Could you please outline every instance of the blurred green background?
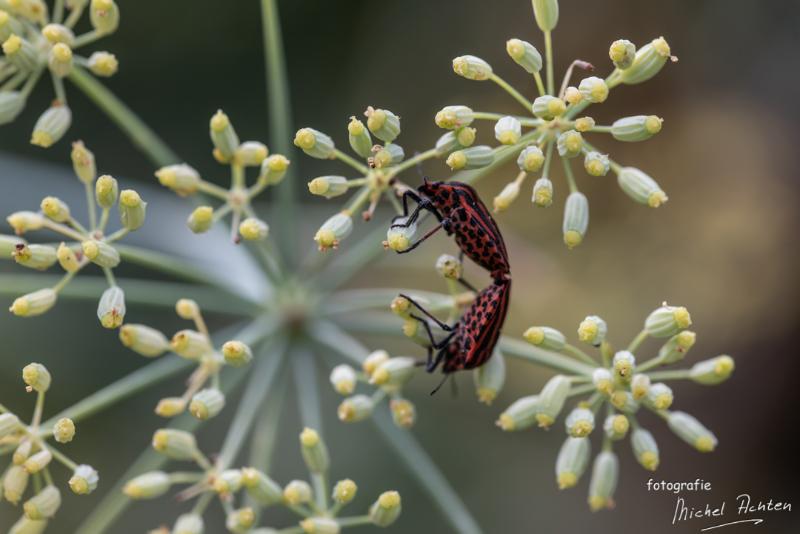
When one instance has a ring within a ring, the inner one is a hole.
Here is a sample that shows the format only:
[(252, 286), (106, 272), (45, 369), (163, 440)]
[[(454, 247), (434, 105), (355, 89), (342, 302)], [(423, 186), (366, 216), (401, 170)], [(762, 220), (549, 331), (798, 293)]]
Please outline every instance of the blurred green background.
[[(569, 252), (560, 241), (561, 209), (535, 210), (523, 197), (497, 219), (508, 239), (515, 284), (506, 334), (519, 335), (527, 325), (545, 323), (571, 333), (586, 314), (599, 314), (609, 322), (611, 339), (621, 345), (638, 332), (645, 315), (664, 300), (689, 307), (699, 336), (688, 362), (728, 352), (737, 359), (733, 379), (717, 388), (676, 382), (676, 407), (697, 415), (720, 439), (718, 451), (706, 456), (687, 448), (653, 417), (641, 417), (660, 443), (662, 463), (653, 479), (712, 481), (711, 496), (684, 495), (691, 505), (734, 500), (739, 493), (797, 503), (798, 441), (796, 434), (798, 293), (796, 131), (800, 3), (715, 0), (659, 2), (565, 0), (554, 38), (558, 74), (576, 57), (596, 64), (600, 76), (609, 71), (608, 43), (623, 36), (640, 45), (663, 34), (680, 60), (643, 85), (616, 88), (607, 102), (590, 110), (601, 125), (628, 114), (658, 114), (665, 119), (663, 132), (644, 144), (623, 144), (595, 135), (596, 145), (622, 163), (639, 167), (657, 179), (671, 200), (655, 211), (631, 203), (612, 179), (579, 176), (579, 187), (589, 196), (592, 218), (585, 244)], [(392, 109), (403, 118), (401, 142), (408, 153), (429, 148), (440, 134), (431, 118), (445, 104), (466, 104), (476, 109), (516, 113), (516, 103), (492, 84), (466, 81), (452, 74), (450, 59), (467, 52), (486, 58), (502, 76), (532, 97), (534, 85), (505, 55), (504, 40), (516, 36), (543, 45), (527, 1), (374, 2), (358, 1), (316, 2), (297, 0), (280, 4), (296, 127), (314, 126), (345, 145), (347, 119), (370, 105)], [(492, 425), (498, 413), (515, 398), (538, 391), (550, 372), (513, 362), (507, 386), (491, 409), (474, 402), (470, 376), (459, 377), (460, 395), (426, 395), (438, 378), (417, 379), (412, 386), (420, 418), (413, 431), (449, 478), (486, 532), (692, 532), (705, 525), (670, 527), (675, 497), (645, 491), (648, 478), (624, 445), (616, 511), (591, 514), (586, 505), (586, 481), (563, 494), (555, 487), (553, 466), (562, 438), (561, 430), (503, 434)], [(121, 2), (121, 30), (97, 46), (116, 53), (122, 68), (107, 84), (174, 148), (207, 178), (228, 179), (210, 156), (207, 121), (219, 106), (231, 116), (241, 137), (268, 141), (258, 2)], [(97, 325), (93, 305), (64, 302), (42, 319), (21, 320), (0, 313), (0, 400), (24, 414), (33, 407), (20, 386), (19, 369), (32, 359), (47, 363), (56, 381), (47, 402), (52, 413), (145, 363)], [(326, 409), (325, 434), (334, 458), (333, 477), (351, 477), (361, 485), (356, 510), (365, 508), (380, 491), (394, 487), (403, 494), (404, 513), (395, 532), (447, 532), (448, 526), (367, 423), (344, 426), (334, 418), (335, 395), (320, 376)], [(0, 206), (2, 213), (36, 207), (42, 195), (80, 193), (68, 172), (68, 141), (45, 151), (26, 144), (34, 121), (53, 95), (49, 84), (41, 82), (22, 117), (0, 130)], [(177, 379), (127, 401), (79, 425), (78, 438), (64, 450), (98, 468), (106, 489), (146, 444), (160, 422), (151, 410), (158, 398), (181, 387)], [(100, 171), (152, 186), (154, 168), (98, 110), (68, 85), (75, 120), (67, 139), (83, 139), (97, 155)], [(350, 285), (443, 289), (431, 266), (441, 252), (454, 252), (452, 243), (441, 237), (405, 258), (387, 254)], [(164, 248), (174, 239), (219, 263), (225, 240), (216, 249), (181, 226), (190, 206), (142, 185), (151, 212), (174, 224), (150, 228), (137, 242)], [(304, 182), (337, 166), (293, 154), (297, 193), (312, 207), (296, 240), (310, 242), (315, 227), (340, 205), (309, 198)], [(283, 483), (305, 473), (296, 443), (300, 425), (293, 402), (288, 403), (276, 454), (275, 478)], [(113, 532), (136, 533), (173, 520), (183, 508), (168, 499), (133, 505)], [(71, 533), (97, 499), (67, 496), (52, 532)], [(172, 312), (139, 307), (128, 314), (169, 332), (180, 327)], [(480, 182), (479, 190), (488, 202), (516, 173), (510, 165)], [(765, 532), (798, 532), (796, 512), (766, 516)], [(404, 340), (365, 338), (370, 346), (419, 355), (421, 349)], [(219, 446), (226, 427), (218, 420), (200, 433), (207, 452)], [(0, 503), (0, 530), (12, 523), (18, 511)], [(435, 160), (424, 167), (430, 176), (446, 177), (445, 164)], [(567, 188), (558, 175), (554, 181), (559, 205)], [(266, 218), (272, 227), (283, 224), (266, 210)], [(489, 142), (491, 127), (485, 123), (482, 134)], [(285, 526), (289, 517), (268, 515)], [(222, 532), (220, 518), (209, 532)], [(18, 270), (4, 261), (1, 272)]]

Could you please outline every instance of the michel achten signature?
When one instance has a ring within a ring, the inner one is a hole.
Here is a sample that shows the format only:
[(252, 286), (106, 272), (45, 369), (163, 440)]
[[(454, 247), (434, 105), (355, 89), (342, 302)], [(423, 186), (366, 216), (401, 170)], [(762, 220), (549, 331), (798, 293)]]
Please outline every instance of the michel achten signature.
[(778, 512), (789, 512), (793, 509), (791, 503), (776, 501), (772, 499), (764, 500), (753, 500), (749, 494), (741, 494), (736, 497), (735, 505), (729, 509), (725, 500), (717, 506), (709, 504), (698, 506), (689, 506), (683, 497), (678, 496), (671, 524), (675, 525), (699, 519), (714, 519), (716, 522), (699, 530), (703, 532), (711, 531), (728, 526), (746, 524), (758, 525), (764, 522), (766, 514)]

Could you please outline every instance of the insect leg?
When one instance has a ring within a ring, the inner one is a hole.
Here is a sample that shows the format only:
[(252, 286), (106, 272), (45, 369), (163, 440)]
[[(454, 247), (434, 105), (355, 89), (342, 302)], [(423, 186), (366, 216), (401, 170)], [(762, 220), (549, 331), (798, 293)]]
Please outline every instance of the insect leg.
[(404, 294), (399, 294), (399, 296), (404, 298), (412, 304), (420, 311), (436, 323), (439, 327), (448, 332), (452, 332), (455, 327), (447, 324), (443, 322), (434, 316), (413, 299), (408, 296)]
[[(407, 248), (403, 250), (398, 250), (397, 253), (402, 254), (407, 253), (413, 250), (443, 227), (442, 223), (435, 226), (424, 235), (412, 244)], [(405, 226), (403, 225), (392, 225), (395, 226)]]
[[(474, 292), (477, 294), (479, 291), (473, 285), (466, 281), (463, 277), (459, 277), (456, 281), (469, 290)], [(459, 254), (459, 262), (463, 267), (464, 258), (465, 254), (462, 249)]]

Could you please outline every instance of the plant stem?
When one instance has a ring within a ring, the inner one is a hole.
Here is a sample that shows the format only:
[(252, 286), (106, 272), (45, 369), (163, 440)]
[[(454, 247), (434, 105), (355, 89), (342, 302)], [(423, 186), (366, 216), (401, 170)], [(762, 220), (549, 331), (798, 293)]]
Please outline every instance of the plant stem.
[(456, 172), (451, 178), (451, 181), (458, 181), (470, 184), (473, 184), (507, 162), (519, 153), (523, 147), (532, 142), (541, 134), (537, 130), (533, 130), (524, 134), (516, 145), (508, 145), (501, 148), (495, 149), (495, 158), (492, 164), (482, 168)]
[(90, 229), (93, 231), (97, 229), (97, 217), (95, 201), (93, 188), (91, 183), (87, 182), (85, 185), (85, 189), (87, 205), (88, 215), (89, 213)]
[(334, 153), (335, 158), (346, 164), (357, 171), (363, 175), (369, 174), (370, 170), (367, 166), (359, 162), (352, 157), (345, 153), (339, 150), (334, 148), (333, 155)]
[(216, 463), (218, 469), (223, 470), (231, 466), (247, 436), (252, 428), (252, 424), (256, 416), (262, 408), (265, 396), (273, 386), (275, 378), (285, 358), (286, 340), (276, 340), (270, 347), (266, 347), (262, 350), (254, 369), (249, 373), (250, 379), (227, 433)]
[(522, 106), (526, 111), (531, 112), (532, 110), (532, 103), (528, 100), (509, 84), (496, 74), (492, 74), (490, 79), (504, 90)]
[(647, 339), (648, 335), (648, 331), (643, 329), (642, 331), (638, 333), (636, 337), (630, 343), (627, 350), (635, 354), (635, 353), (643, 342)]
[(503, 354), (532, 362), (558, 371), (581, 375), (590, 375), (596, 366), (590, 366), (566, 357), (563, 355), (533, 346), (526, 342), (508, 337), (502, 337), (499, 343), (499, 347)]
[(193, 265), (175, 256), (156, 251), (122, 244), (115, 245), (123, 260), (186, 280), (223, 288), (221, 283)]
[[(292, 125), (289, 83), (277, 4), (277, 0), (261, 0), (263, 43), (265, 59), (268, 121), (270, 143), (274, 148), (273, 153), (280, 153), (292, 160), (293, 147), (290, 142)], [(278, 220), (287, 221), (294, 219), (295, 204), (294, 171), (290, 166), (286, 177), (278, 187)], [(280, 241), (286, 253), (288, 263), (291, 264), (295, 261), (296, 249), (294, 245), (292, 227), (288, 224), (281, 224), (277, 229)]]
[(391, 177), (397, 176), (405, 170), (423, 161), (438, 156), (438, 151), (434, 148), (417, 154), (410, 158), (389, 169)]
[(588, 365), (597, 366), (597, 362), (582, 350), (581, 349), (570, 344), (565, 344), (563, 353), (564, 352), (573, 356), (588, 364)]
[(544, 31), (545, 42), (546, 60), (547, 90), (549, 94), (555, 96), (554, 89), (554, 74), (552, 38), (551, 31)]
[(566, 179), (571, 193), (578, 192), (576, 181), (573, 173), (569, 159), (565, 157), (561, 157), (561, 159), (565, 172)]
[(666, 380), (679, 380), (688, 379), (690, 376), (690, 369), (680, 369), (678, 370), (671, 370), (659, 371), (647, 373), (651, 380), (661, 381)]
[(118, 126), (149, 159), (154, 165), (163, 166), (179, 162), (179, 158), (165, 143), (162, 139), (109, 90), (81, 67), (75, 65), (71, 71), (69, 78), (76, 86), (115, 122)]

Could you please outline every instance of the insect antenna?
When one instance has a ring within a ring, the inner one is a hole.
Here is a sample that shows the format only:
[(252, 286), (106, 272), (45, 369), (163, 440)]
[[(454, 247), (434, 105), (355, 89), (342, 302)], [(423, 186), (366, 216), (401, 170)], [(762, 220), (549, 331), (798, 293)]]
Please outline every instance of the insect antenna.
[(439, 391), (446, 381), (450, 378), (451, 374), (449, 373), (444, 375), (444, 376), (436, 387), (430, 392), (430, 396), (434, 395)]

